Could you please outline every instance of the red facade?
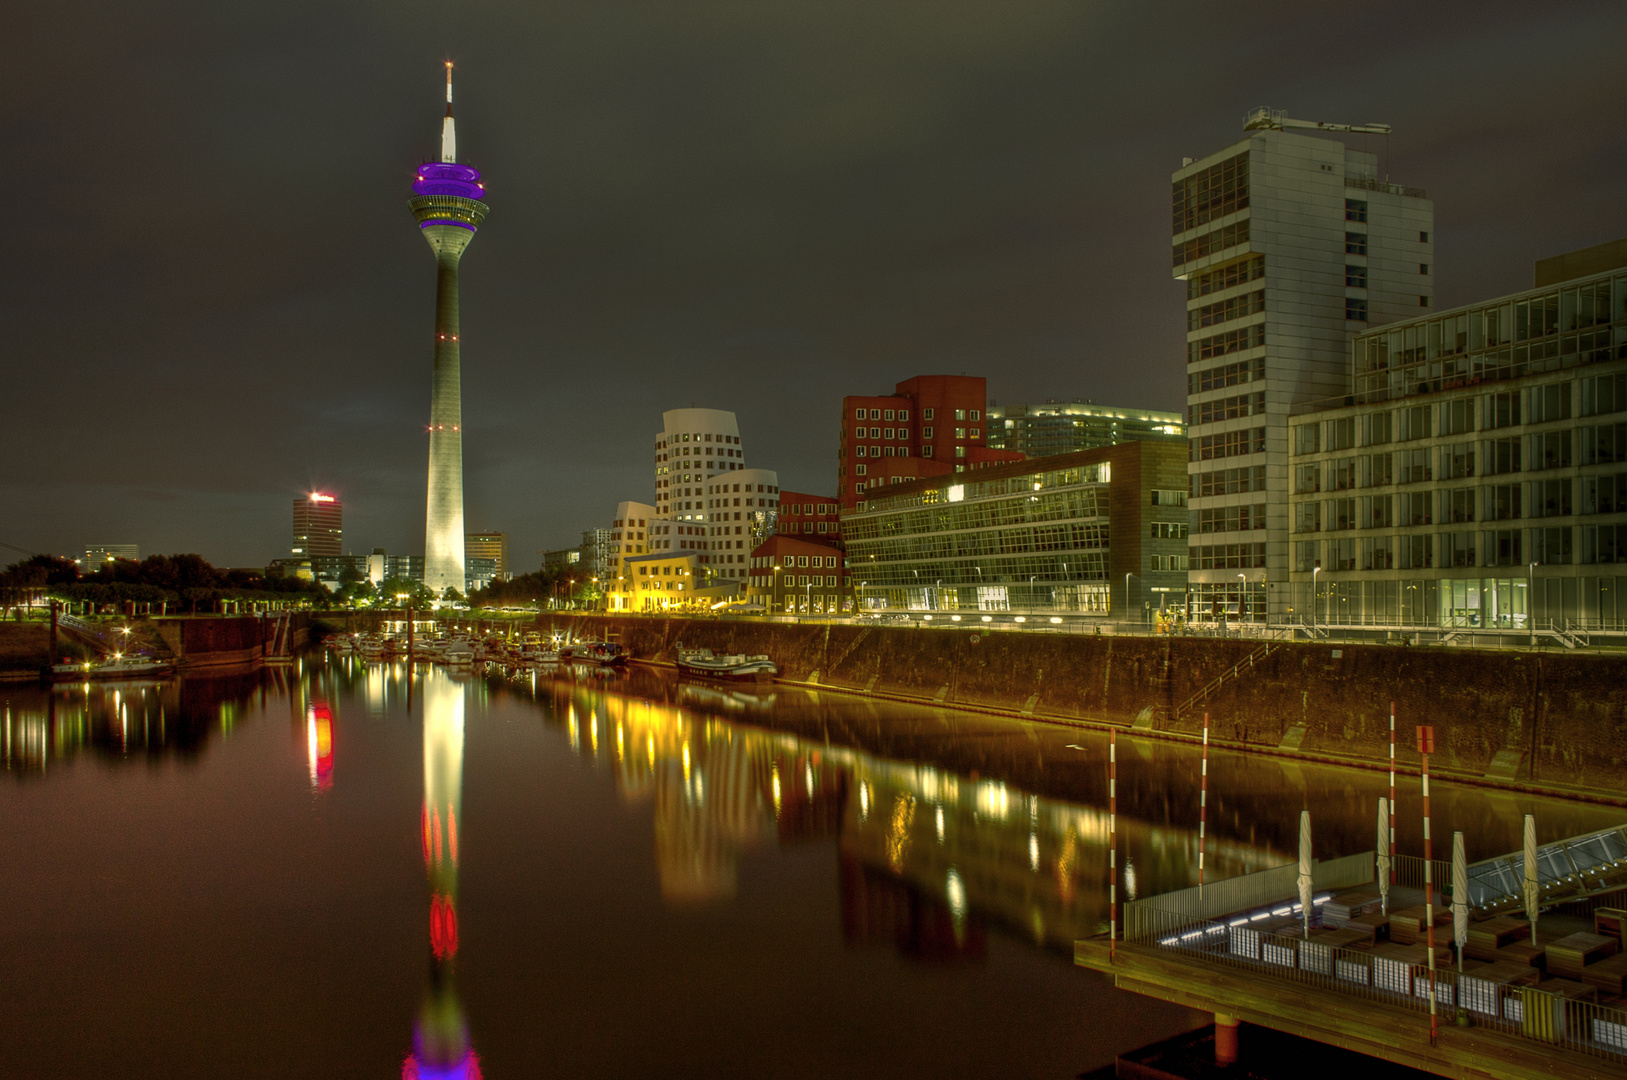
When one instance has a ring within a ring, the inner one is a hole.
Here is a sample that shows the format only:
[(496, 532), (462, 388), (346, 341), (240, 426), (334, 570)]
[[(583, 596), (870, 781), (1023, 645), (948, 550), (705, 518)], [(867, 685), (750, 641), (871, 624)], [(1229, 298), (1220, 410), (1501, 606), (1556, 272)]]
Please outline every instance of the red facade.
[(838, 502), (843, 509), (851, 509), (874, 487), (1025, 459), (1021, 453), (986, 448), (986, 379), (978, 376), (921, 376), (898, 383), (892, 396), (847, 396), (843, 400), (838, 470)]

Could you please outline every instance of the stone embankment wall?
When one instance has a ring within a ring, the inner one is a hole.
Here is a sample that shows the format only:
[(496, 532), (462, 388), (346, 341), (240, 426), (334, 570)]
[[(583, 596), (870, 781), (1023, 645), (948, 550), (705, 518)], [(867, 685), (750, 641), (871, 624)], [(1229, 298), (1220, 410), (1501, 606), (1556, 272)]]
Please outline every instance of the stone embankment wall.
[[(183, 668), (190, 668), (251, 663), (263, 658), (275, 632), (276, 618), (245, 615), (222, 617), (211, 616), (158, 618), (151, 620), (162, 643)], [(289, 647), (296, 648), (306, 643), (309, 635), (310, 618), (301, 612), (289, 616)]]
[[(1414, 725), (1432, 723), (1437, 733), (1432, 768), (1523, 783), (1627, 795), (1627, 663), (1609, 656), (1370, 645), (1276, 643), (1264, 656), (1257, 640), (1096, 636), (896, 627), (542, 615), (539, 625), (589, 638), (612, 635), (640, 659), (672, 661), (677, 643), (722, 652), (766, 653), (775, 660), (784, 679), (876, 694), (1031, 715), (1037, 719), (1133, 725), (1143, 729), (1197, 735), (1207, 710), (1216, 743), (1381, 764), (1389, 759), (1390, 701), (1397, 703), (1397, 760), (1416, 767)], [(1238, 670), (1199, 704), (1177, 712), (1197, 692), (1234, 668)]]

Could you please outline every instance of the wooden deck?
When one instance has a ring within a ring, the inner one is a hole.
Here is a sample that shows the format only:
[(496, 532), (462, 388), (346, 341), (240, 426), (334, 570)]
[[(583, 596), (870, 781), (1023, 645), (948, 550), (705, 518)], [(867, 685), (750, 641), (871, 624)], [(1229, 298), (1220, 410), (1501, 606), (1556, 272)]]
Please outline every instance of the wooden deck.
[(1430, 1046), (1428, 1014), (1367, 998), (1323, 990), (1258, 970), (1203, 963), (1158, 946), (1120, 944), (1114, 959), (1104, 937), (1075, 942), (1075, 964), (1107, 974), (1119, 988), (1207, 1012), (1225, 1014), (1252, 1024), (1300, 1036), (1439, 1075), (1474, 1080), (1584, 1080), (1627, 1075), (1627, 1070), (1616, 1062), (1486, 1027), (1455, 1027), (1451, 1009), (1442, 1014), (1438, 1045)]

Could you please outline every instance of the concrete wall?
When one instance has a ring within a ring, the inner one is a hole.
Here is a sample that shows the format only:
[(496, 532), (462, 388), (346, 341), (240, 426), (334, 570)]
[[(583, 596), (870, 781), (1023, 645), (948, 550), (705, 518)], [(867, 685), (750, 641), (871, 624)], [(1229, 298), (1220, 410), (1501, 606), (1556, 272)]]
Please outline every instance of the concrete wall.
[[(1282, 644), (1249, 667), (1261, 643), (1246, 640), (1096, 636), (732, 621), (542, 615), (539, 626), (597, 639), (611, 633), (640, 659), (672, 661), (677, 643), (721, 651), (769, 654), (788, 680), (1031, 714), (1039, 718), (1151, 724), (1158, 730), (1197, 734), (1207, 708), (1214, 740), (1223, 745), (1295, 748), (1302, 754), (1339, 755), (1377, 764), (1388, 759), (1390, 701), (1398, 703), (1398, 761), (1416, 767), (1414, 727), (1421, 722), (1436, 726), (1436, 750), (1431, 767), (1476, 776), (1500, 770), (1511, 780), (1627, 793), (1627, 666), (1609, 656), (1368, 645)], [(1236, 664), (1243, 670), (1188, 715), (1172, 721), (1172, 710)]]
[[(188, 617), (158, 618), (151, 620), (160, 639), (182, 667), (248, 663), (262, 657), (274, 632), (275, 620), (251, 615), (231, 617)], [(301, 612), (290, 615), (290, 646), (297, 647), (306, 643), (309, 633), (309, 617)]]

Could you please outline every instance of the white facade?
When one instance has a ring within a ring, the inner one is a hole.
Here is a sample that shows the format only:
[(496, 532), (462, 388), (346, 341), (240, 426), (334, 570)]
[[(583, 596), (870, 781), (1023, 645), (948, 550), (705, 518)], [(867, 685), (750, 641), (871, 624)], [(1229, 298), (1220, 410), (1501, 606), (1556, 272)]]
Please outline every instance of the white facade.
[(703, 485), (707, 479), (720, 473), (745, 469), (745, 458), (735, 413), (723, 410), (691, 408), (663, 412), (663, 430), (656, 435), (654, 450), (657, 512), (664, 518), (688, 522), (705, 520)]
[(1417, 316), (1433, 307), (1433, 205), (1422, 193), (1381, 179), (1376, 158), (1329, 138), (1264, 129), (1172, 174), (1172, 275), (1186, 285), (1190, 518), (1189, 566), (1195, 616), (1222, 611), (1252, 619), (1284, 616), (1290, 606), (1289, 409), (1351, 393), (1350, 340), (1371, 325)]

